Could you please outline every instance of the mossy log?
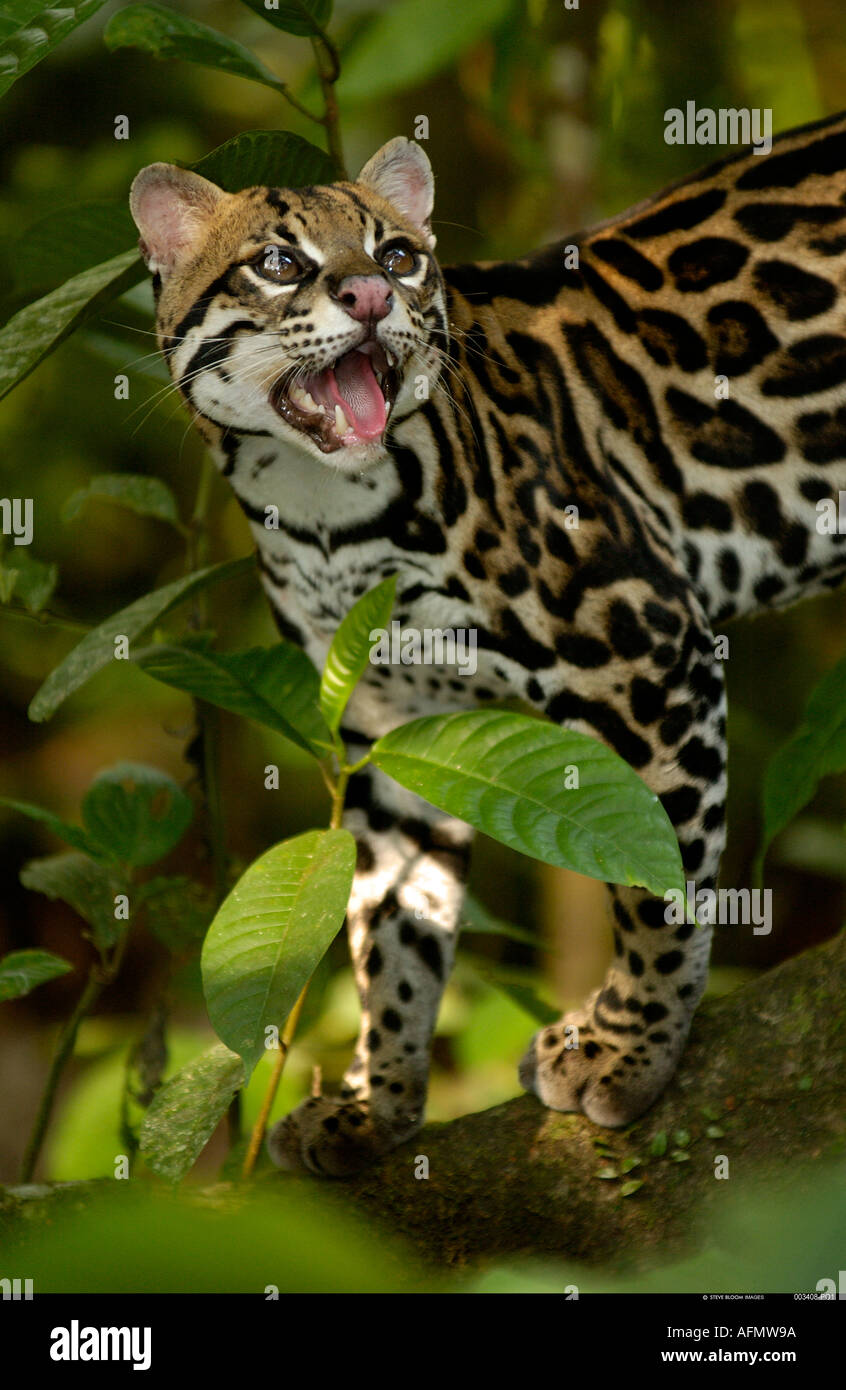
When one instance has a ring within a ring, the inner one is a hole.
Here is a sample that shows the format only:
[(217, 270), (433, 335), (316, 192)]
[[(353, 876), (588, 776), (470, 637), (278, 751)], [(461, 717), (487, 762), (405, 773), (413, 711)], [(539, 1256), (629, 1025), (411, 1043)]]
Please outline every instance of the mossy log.
[[(706, 1001), (698, 1012), (679, 1071), (664, 1095), (642, 1118), (622, 1131), (603, 1130), (582, 1116), (551, 1113), (528, 1095), (445, 1124), (432, 1124), (374, 1168), (337, 1185), (355, 1206), (377, 1214), (428, 1258), (454, 1267), (501, 1255), (543, 1254), (612, 1267), (669, 1260), (696, 1251), (711, 1223), (721, 1217), (729, 1189), (776, 1194), (785, 1183), (813, 1182), (814, 1165), (842, 1151), (846, 1140), (846, 931), (839, 936), (786, 962), (726, 996)], [(730, 1183), (715, 1177), (720, 1156), (728, 1160)], [(428, 1159), (428, 1178), (419, 1178), (419, 1155)], [(620, 1177), (599, 1177), (610, 1168)]]

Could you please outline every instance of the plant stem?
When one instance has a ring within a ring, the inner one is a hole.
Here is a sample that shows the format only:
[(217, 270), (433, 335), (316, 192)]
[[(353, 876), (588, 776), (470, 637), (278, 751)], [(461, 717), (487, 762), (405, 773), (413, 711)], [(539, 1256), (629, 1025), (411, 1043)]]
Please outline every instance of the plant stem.
[(26, 610), (13, 607), (3, 607), (0, 613), (4, 617), (8, 617), (33, 622), (40, 626), (47, 626), (51, 625), (74, 632), (89, 632), (94, 625), (82, 622), (64, 618), (44, 608), (36, 615)]
[(343, 153), (337, 98), (334, 85), (340, 73), (340, 64), (338, 54), (334, 45), (325, 33), (311, 39), (324, 102), (324, 113), (322, 122), (326, 130), (328, 151), (332, 158), (341, 177), (345, 179), (349, 177), (346, 168)]
[(266, 1132), (269, 1115), (273, 1105), (284, 1068), (308, 989), (307, 981), (294, 1005), (288, 1018), (279, 1043), (271, 1077), (256, 1121), (252, 1131), (242, 1170), (242, 1179), (248, 1179), (251, 1175)]
[(91, 966), (85, 986), (70, 1017), (63, 1030), (51, 1065), (34, 1124), (23, 1158), (20, 1171), (20, 1183), (30, 1182), (37, 1163), (50, 1118), (58, 1085), (65, 1067), (73, 1054), (80, 1025), (95, 1004), (104, 987), (114, 979), (119, 971), (129, 934), (128, 922), (108, 963), (96, 962)]

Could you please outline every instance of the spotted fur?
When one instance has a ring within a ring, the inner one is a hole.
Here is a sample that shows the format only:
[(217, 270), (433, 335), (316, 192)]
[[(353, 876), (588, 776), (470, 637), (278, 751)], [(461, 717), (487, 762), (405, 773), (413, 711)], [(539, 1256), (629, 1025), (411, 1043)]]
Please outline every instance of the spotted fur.
[[(430, 232), (431, 176), (423, 151), (403, 139), (389, 143), (353, 182), (299, 190), (254, 188), (231, 196), (168, 166), (153, 166), (136, 179), (132, 205), (158, 286), (158, 331), (173, 376), (252, 526), (264, 585), (280, 629), (321, 664), (336, 625), (355, 599), (386, 575), (397, 574), (397, 616), (404, 626), (477, 629), (480, 665), (473, 680), (433, 667), (370, 667), (349, 708), (345, 734), (354, 757), (374, 738), (412, 717), (518, 696), (558, 723), (596, 735), (622, 755), (660, 797), (677, 832), (687, 875), (700, 887), (714, 887), (724, 840), (726, 744), (723, 681), (713, 642), (726, 620), (837, 587), (846, 569), (843, 536), (819, 533), (816, 503), (846, 488), (846, 117), (782, 135), (767, 156), (733, 156), (584, 235), (514, 261), (438, 268)], [(343, 1175), (412, 1135), (424, 1119), (428, 1048), (454, 949), (471, 832), (369, 769), (352, 781), (346, 822), (358, 840), (359, 860), (347, 922), (362, 1008), (361, 1036), (340, 1097), (309, 1100), (273, 1131), (271, 1150), (279, 1164)], [(576, 1012), (536, 1034), (520, 1067), (521, 1083), (554, 1109), (580, 1109), (601, 1125), (624, 1125), (651, 1104), (673, 1074), (706, 979), (710, 929), (666, 923), (664, 904), (640, 890), (609, 886), (616, 955), (602, 987)], [(345, 445), (300, 431), (273, 407), (280, 384), (320, 371), (361, 340), (365, 330), (396, 356), (395, 398), (384, 438)], [(374, 277), (389, 284), (389, 312), (377, 324), (350, 317), (343, 286)], [(270, 288), (252, 266), (268, 243), (295, 251), (305, 269), (293, 288)], [(381, 248), (397, 240), (415, 256), (415, 274), (403, 277), (383, 268)], [(267, 504), (279, 506), (279, 530), (265, 529)], [(564, 1024), (578, 1024), (579, 1047), (567, 1048)], [(567, 507), (578, 507), (579, 528), (566, 526)], [(716, 377), (728, 378), (728, 399), (716, 392)]]

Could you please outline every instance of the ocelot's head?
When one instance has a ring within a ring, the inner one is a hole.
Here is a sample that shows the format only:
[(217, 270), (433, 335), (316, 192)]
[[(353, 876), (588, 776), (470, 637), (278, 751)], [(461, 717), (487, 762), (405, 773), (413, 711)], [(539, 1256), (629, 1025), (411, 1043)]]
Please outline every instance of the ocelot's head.
[(172, 376), (195, 413), (219, 426), (270, 434), (347, 471), (359, 471), (382, 457), (384, 437), (392, 422), (415, 409), (437, 380), (446, 338), (445, 294), (429, 222), (433, 201), (433, 177), (427, 157), (417, 144), (399, 137), (386, 144), (363, 168), (357, 180), (295, 190), (255, 187), (231, 195), (194, 173), (161, 162), (144, 168), (133, 182), (129, 204), (141, 236), (140, 247), (157, 289), (157, 328)]

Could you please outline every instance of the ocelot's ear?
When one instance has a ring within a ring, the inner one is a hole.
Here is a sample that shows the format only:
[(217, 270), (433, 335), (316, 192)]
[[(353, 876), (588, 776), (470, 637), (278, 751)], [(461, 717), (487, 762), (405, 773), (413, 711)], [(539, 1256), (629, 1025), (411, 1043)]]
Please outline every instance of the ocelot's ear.
[(420, 145), (403, 137), (396, 137), (384, 145), (366, 164), (356, 180), (375, 191), (391, 203), (422, 232), (430, 248), (434, 248), (437, 240), (431, 231), (430, 221), (434, 200), (434, 179), (429, 159)]
[(190, 258), (205, 234), (208, 223), (217, 206), (227, 195), (215, 185), (197, 174), (166, 163), (155, 163), (142, 169), (133, 181), (129, 197), (131, 213), (140, 233), (140, 251), (149, 269), (160, 274), (164, 278)]

